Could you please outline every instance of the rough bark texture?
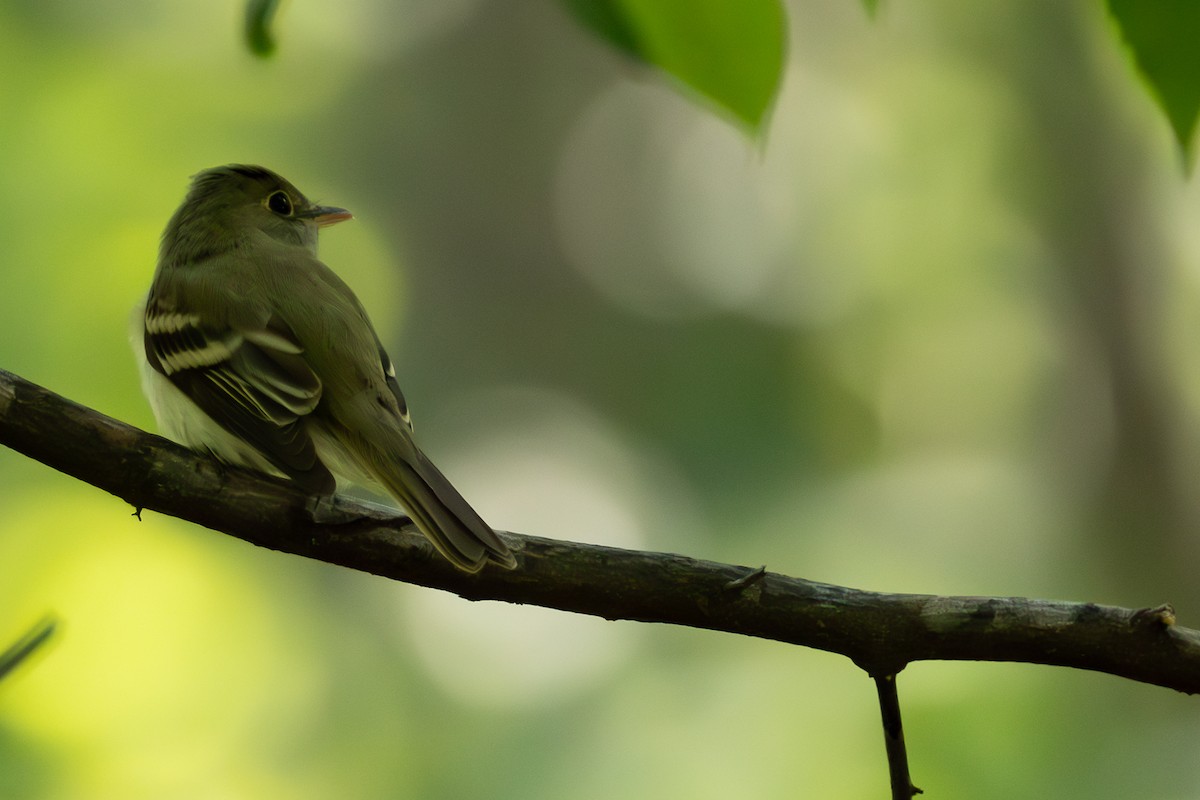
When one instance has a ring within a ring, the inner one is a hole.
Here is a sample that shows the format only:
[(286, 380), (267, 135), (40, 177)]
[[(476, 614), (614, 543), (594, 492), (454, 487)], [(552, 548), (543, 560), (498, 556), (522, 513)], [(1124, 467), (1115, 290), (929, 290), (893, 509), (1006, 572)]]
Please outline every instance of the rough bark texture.
[(1102, 605), (1019, 598), (885, 594), (813, 582), (748, 567), (697, 560), (676, 554), (635, 551), (504, 533), (520, 564), (513, 572), (489, 567), (474, 576), (461, 572), (439, 557), (404, 517), (378, 507), (342, 500), (322, 508), (285, 481), (229, 467), (70, 401), (0, 369), (0, 443), (117, 496), (134, 506), (183, 518), (261, 546), (412, 583), (453, 592), (469, 599), (528, 603), (606, 618), (677, 624), (775, 640), (844, 654), (874, 677), (893, 675), (913, 661), (933, 659), (1029, 662), (1093, 670), (1190, 693), (1200, 692), (1200, 632), (1176, 625), (1171, 607), (1135, 610)]

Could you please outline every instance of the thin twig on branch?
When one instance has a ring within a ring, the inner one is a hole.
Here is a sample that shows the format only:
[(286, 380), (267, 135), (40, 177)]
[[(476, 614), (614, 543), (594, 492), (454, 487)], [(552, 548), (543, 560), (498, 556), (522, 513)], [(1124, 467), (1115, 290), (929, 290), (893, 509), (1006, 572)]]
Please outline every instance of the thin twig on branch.
[(889, 770), (891, 790), (893, 800), (909, 800), (916, 795), (923, 793), (921, 789), (912, 784), (903, 729), (902, 720), (895, 675), (874, 676), (880, 708)]
[(935, 659), (1025, 662), (1093, 670), (1190, 693), (1200, 693), (1200, 632), (1176, 625), (1170, 606), (1136, 610), (1094, 604), (1004, 597), (966, 597), (876, 593), (803, 580), (768, 571), (662, 553), (634, 551), (505, 533), (520, 562), (517, 570), (485, 569), (474, 576), (457, 570), (434, 552), (405, 518), (369, 505), (339, 500), (343, 521), (313, 522), (312, 501), (285, 481), (226, 466), (70, 401), (0, 369), (0, 443), (117, 496), (134, 506), (180, 517), (258, 545), (454, 593), (473, 600), (489, 599), (538, 605), (608, 618), (677, 624), (776, 640), (843, 654), (874, 677), (894, 675), (912, 661)]

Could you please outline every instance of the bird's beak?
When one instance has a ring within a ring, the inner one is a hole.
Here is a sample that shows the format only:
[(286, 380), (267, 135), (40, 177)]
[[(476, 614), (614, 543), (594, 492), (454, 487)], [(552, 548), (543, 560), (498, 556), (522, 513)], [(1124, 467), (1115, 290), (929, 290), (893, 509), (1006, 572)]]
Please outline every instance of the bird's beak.
[(297, 217), (313, 221), (319, 227), (325, 227), (346, 220), (351, 219), (353, 215), (347, 210), (339, 207), (321, 206), (316, 206), (297, 214)]

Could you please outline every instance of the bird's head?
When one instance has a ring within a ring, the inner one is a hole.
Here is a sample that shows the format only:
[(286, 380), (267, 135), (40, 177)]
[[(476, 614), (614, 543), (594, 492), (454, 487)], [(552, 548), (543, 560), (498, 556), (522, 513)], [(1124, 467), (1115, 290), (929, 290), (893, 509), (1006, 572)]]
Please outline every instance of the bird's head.
[(315, 252), (319, 228), (351, 218), (351, 213), (342, 208), (314, 204), (282, 176), (262, 167), (245, 165), (229, 165), (206, 170), (194, 176), (187, 196), (168, 224), (163, 236), (162, 251), (164, 260), (176, 264), (193, 262), (244, 245), (259, 231), (283, 243), (303, 246)]

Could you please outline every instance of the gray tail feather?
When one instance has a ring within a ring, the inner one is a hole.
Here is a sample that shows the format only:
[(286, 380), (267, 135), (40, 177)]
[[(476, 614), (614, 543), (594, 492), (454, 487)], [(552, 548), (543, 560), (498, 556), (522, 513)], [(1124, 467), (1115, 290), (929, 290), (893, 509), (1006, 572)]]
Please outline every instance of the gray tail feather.
[(509, 548), (474, 510), (441, 472), (415, 445), (411, 445), (407, 457), (391, 458), (385, 469), (379, 470), (378, 476), (410, 515), (417, 526), (444, 556), (459, 568), (469, 572), (478, 572), (489, 559), (508, 569), (516, 568), (516, 560)]

